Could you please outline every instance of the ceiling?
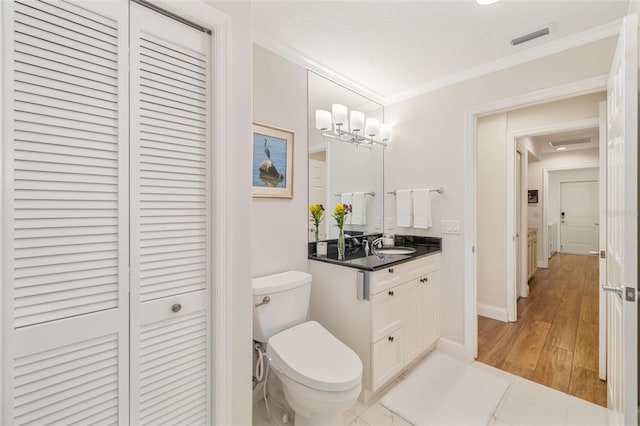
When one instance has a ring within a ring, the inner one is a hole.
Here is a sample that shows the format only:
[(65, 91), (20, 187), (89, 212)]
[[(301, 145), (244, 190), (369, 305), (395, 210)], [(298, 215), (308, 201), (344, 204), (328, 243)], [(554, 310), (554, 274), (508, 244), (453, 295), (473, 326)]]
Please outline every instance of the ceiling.
[[(337, 80), (356, 82), (371, 97), (384, 100), (412, 92), (426, 90), (504, 67), (511, 61), (523, 61), (525, 53), (532, 54), (544, 46), (556, 46), (556, 51), (614, 34), (620, 26), (615, 22), (627, 13), (630, 0), (604, 0), (594, 1), (572, 0), (502, 0), (489, 6), (480, 6), (473, 0), (423, 1), (258, 1), (253, 4), (255, 37), (257, 43), (269, 47), (278, 46), (335, 76)], [(510, 40), (549, 25), (550, 34), (515, 47), (511, 47)]]
[[(550, 153), (565, 152), (588, 149), (597, 149), (599, 146), (599, 131), (598, 127), (575, 130), (558, 132), (528, 137), (532, 143), (535, 151), (542, 155)], [(587, 143), (579, 143), (566, 145), (566, 150), (558, 151), (550, 145), (551, 141), (556, 142), (577, 140), (590, 137), (591, 141)]]

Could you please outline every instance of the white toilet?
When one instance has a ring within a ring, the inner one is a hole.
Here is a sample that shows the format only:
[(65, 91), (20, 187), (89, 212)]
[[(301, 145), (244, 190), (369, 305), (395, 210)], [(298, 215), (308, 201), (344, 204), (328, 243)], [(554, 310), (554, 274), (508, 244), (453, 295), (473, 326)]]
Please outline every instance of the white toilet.
[(355, 404), (361, 390), (363, 365), (357, 354), (330, 333), (315, 321), (306, 321), (308, 311), (311, 282), (311, 275), (302, 272), (291, 271), (253, 279), (253, 326), (254, 339), (267, 345), (267, 354), (272, 370), (282, 383), (285, 398), (295, 413), (295, 426), (316, 425), (344, 425), (343, 413)]

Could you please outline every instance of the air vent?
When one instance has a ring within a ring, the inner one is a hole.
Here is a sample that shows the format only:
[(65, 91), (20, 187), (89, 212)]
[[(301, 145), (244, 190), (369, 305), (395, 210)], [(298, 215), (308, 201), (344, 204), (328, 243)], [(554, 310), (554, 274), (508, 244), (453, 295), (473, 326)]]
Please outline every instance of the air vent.
[(546, 27), (535, 31), (515, 38), (511, 40), (512, 47), (532, 40), (546, 35), (550, 34), (550, 30), (549, 27)]
[(567, 140), (557, 141), (550, 141), (549, 144), (554, 148), (564, 147), (572, 145), (591, 143), (591, 137), (583, 137), (585, 138), (580, 138)]

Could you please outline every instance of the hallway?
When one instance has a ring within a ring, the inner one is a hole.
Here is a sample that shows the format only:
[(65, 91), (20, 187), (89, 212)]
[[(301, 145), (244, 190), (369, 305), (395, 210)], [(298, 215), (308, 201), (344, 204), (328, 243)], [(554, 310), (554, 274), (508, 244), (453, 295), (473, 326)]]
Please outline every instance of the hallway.
[(530, 292), (529, 297), (518, 299), (518, 323), (507, 323), (483, 317), (478, 317), (478, 361), (597, 404), (606, 407), (606, 383), (598, 379), (598, 257), (557, 253), (550, 261), (548, 269), (539, 269), (529, 282)]

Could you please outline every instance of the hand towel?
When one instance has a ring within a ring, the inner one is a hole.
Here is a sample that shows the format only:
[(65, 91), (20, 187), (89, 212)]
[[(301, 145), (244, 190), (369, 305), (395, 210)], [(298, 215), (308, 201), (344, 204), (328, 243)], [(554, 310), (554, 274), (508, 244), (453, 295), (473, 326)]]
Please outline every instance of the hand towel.
[(413, 220), (414, 222), (413, 227), (427, 229), (432, 226), (431, 201), (430, 189), (419, 189), (413, 191)]
[(411, 217), (412, 207), (411, 190), (396, 190), (396, 212), (397, 220), (396, 225), (399, 227), (411, 227)]
[(366, 219), (367, 215), (366, 210), (366, 196), (364, 192), (354, 192), (352, 200), (352, 213), (351, 224), (356, 225), (366, 225)]
[[(344, 192), (342, 193), (341, 194), (341, 203), (344, 204), (348, 205), (352, 205), (352, 198), (353, 194), (351, 193)], [(348, 214), (345, 218), (344, 224), (351, 224), (352, 216), (352, 214)]]

